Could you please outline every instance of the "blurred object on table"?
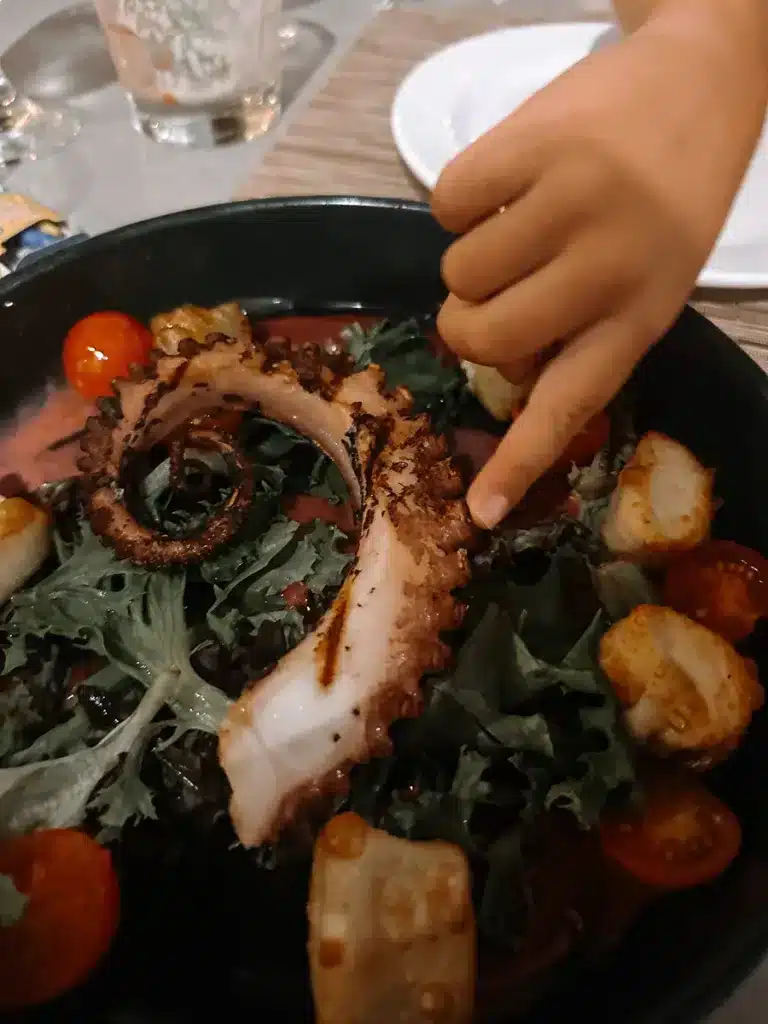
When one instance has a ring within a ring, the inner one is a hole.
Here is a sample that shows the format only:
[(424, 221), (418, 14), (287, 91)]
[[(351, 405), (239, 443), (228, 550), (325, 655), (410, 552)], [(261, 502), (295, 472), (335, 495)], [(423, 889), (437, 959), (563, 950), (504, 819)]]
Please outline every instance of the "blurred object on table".
[(292, 17), (293, 11), (300, 11), (303, 15), (305, 8), (313, 6), (313, 2), (308, 3), (304, 0), (283, 0), (283, 10), (289, 12), (289, 18), (284, 18), (278, 32), (283, 70), (283, 108), (287, 107), (301, 91), (315, 72), (330, 54), (337, 38), (326, 28), (314, 21)]
[(280, 0), (243, 0), (235, 7), (230, 0), (96, 0), (96, 6), (119, 79), (132, 104), (134, 127), (156, 141), (185, 146), (211, 146), (255, 139), (269, 128), (279, 115), (280, 44), (279, 40)]
[(33, 259), (52, 248), (75, 243), (86, 236), (82, 234), (73, 234), (71, 227), (60, 214), (25, 195), (6, 193), (0, 196), (0, 277), (6, 276), (24, 261)]
[(31, 99), (40, 102), (61, 102), (89, 93), (113, 83), (116, 79), (116, 74), (99, 21), (92, 3), (81, 3), (52, 14), (32, 27), (6, 50), (2, 57), (3, 66), (8, 76), (18, 89)]
[(65, 109), (51, 106), (42, 106), (18, 92), (10, 79), (0, 66), (0, 170), (4, 171), (26, 160), (40, 159), (68, 144), (76, 135), (80, 127), (78, 119)]
[(282, 99), (284, 108), (288, 106), (310, 78), (330, 54), (335, 43), (335, 37), (323, 26), (313, 21), (294, 17), (292, 12), (299, 11), (303, 14), (306, 8), (314, 6), (315, 0), (283, 0), (283, 11), (288, 13), (288, 17), (283, 19), (278, 32), (282, 59)]

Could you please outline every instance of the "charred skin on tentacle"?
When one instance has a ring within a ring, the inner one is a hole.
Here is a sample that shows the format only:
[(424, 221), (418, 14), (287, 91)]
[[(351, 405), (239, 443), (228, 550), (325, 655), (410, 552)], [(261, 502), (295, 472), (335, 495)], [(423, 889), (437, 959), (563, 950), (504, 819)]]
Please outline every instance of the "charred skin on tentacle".
[(202, 560), (230, 540), (246, 517), (253, 497), (254, 483), (252, 468), (232, 439), (223, 434), (193, 428), (185, 433), (184, 444), (216, 452), (222, 456), (229, 469), (234, 485), (232, 491), (220, 508), (210, 517), (201, 531), (191, 537), (178, 538), (166, 536), (138, 522), (127, 507), (121, 489), (104, 485), (96, 488), (89, 498), (88, 514), (94, 532), (112, 541), (120, 557), (150, 568)]
[[(351, 766), (390, 751), (389, 726), (398, 718), (418, 715), (421, 709), (421, 680), (425, 673), (443, 668), (450, 654), (440, 634), (459, 625), (462, 610), (452, 593), (469, 579), (466, 545), (471, 529), (459, 478), (446, 459), (444, 442), (431, 433), (426, 419), (382, 414), (379, 405), (378, 422), (385, 435), (374, 437), (365, 424), (355, 435), (356, 462), (362, 496), (362, 526), (355, 566), (315, 631), (284, 657), (274, 670), (240, 698), (220, 731), (220, 760), (234, 790), (230, 810), (240, 841), (249, 846), (275, 840), (305, 804), (346, 791)], [(349, 389), (360, 392), (363, 376), (371, 382), (377, 373), (367, 371), (346, 380), (339, 397)], [(378, 391), (371, 394), (371, 405), (386, 404)]]
[(211, 333), (219, 333), (246, 343), (250, 342), (251, 332), (247, 315), (236, 302), (229, 302), (212, 308), (203, 308), (188, 304), (174, 309), (170, 312), (158, 314), (151, 319), (150, 326), (156, 348), (165, 354), (178, 355), (181, 342), (192, 340), (202, 344)]
[[(98, 416), (88, 419), (79, 462), (88, 491), (88, 514), (94, 531), (114, 546), (120, 557), (151, 568), (202, 560), (232, 538), (244, 520), (253, 497), (253, 469), (232, 438), (224, 434), (194, 427), (194, 420), (203, 413), (231, 407), (237, 396), (226, 394), (212, 383), (217, 362), (244, 366), (254, 354), (250, 338), (231, 339), (221, 334), (209, 334), (203, 345), (190, 339), (179, 341), (177, 354), (168, 356), (156, 351), (149, 366), (114, 384), (115, 396), (100, 403)], [(126, 505), (124, 483), (130, 455), (162, 442), (168, 444), (178, 461), (180, 432), (185, 445), (194, 444), (220, 452), (231, 472), (234, 490), (197, 535), (183, 538), (169, 537), (140, 523)], [(211, 375), (194, 376), (201, 358), (208, 361)], [(244, 409), (254, 404), (245, 398), (241, 404)]]
[[(383, 372), (376, 366), (345, 376), (345, 361), (317, 346), (314, 368), (305, 345), (299, 351), (286, 342), (255, 344), (251, 339), (208, 336), (203, 344), (181, 340), (174, 355), (160, 355), (144, 374), (115, 384), (120, 410), (110, 406), (89, 422), (81, 466), (90, 476), (89, 510), (95, 530), (116, 546), (122, 557), (156, 565), (169, 554), (183, 561), (184, 550), (168, 547), (169, 538), (146, 536), (125, 508), (121, 481), (130, 453), (170, 439), (185, 424), (222, 407), (258, 408), (265, 417), (297, 427), (336, 462), (346, 481), (361, 524), (356, 561), (336, 599), (315, 630), (237, 701), (220, 732), (220, 760), (232, 786), (231, 814), (240, 840), (247, 846), (273, 840), (310, 800), (346, 790), (348, 770), (356, 763), (388, 752), (388, 729), (395, 719), (420, 713), (422, 676), (443, 667), (449, 652), (440, 635), (458, 625), (462, 610), (452, 593), (470, 577), (465, 547), (472, 532), (461, 480), (447, 455), (445, 440), (432, 432), (427, 416), (412, 416), (410, 395), (403, 389), (386, 392)], [(234, 508), (220, 510), (207, 526), (205, 553), (234, 530)], [(203, 549), (201, 536), (180, 542), (194, 558)]]

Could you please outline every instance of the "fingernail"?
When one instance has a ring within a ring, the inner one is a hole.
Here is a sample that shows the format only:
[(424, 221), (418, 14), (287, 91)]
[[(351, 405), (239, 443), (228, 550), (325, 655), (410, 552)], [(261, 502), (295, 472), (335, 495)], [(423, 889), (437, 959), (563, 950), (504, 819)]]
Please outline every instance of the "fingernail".
[(469, 500), (469, 506), (472, 517), (479, 526), (485, 529), (493, 529), (508, 513), (511, 507), (508, 498), (501, 494), (487, 494), (475, 500), (471, 494)]

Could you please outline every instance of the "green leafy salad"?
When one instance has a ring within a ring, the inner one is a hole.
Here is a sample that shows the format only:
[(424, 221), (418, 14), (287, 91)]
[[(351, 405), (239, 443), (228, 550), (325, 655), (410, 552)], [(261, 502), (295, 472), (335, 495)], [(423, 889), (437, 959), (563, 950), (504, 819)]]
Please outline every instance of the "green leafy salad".
[[(36, 577), (3, 607), (0, 624), (0, 832), (83, 825), (104, 842), (118, 841), (141, 820), (205, 813), (211, 822), (225, 820), (229, 789), (216, 757), (216, 735), (228, 709), (245, 687), (266, 674), (313, 626), (337, 592), (354, 557), (354, 536), (340, 530), (348, 495), (339, 470), (306, 439), (253, 413), (243, 419), (239, 443), (257, 469), (257, 490), (246, 524), (232, 543), (200, 565), (151, 571), (122, 561), (91, 532), (73, 480), (45, 486), (43, 494), (54, 515), (55, 553)], [(468, 608), (462, 627), (451, 639), (456, 654), (449, 671), (424, 680), (425, 710), (420, 717), (394, 724), (392, 754), (353, 769), (350, 793), (328, 810), (347, 808), (399, 836), (453, 840), (465, 849), (477, 871), (478, 921), (487, 934), (506, 941), (510, 927), (495, 896), (515, 869), (526, 830), (543, 812), (557, 808), (587, 827), (595, 823), (610, 795), (634, 786), (633, 759), (609, 685), (597, 665), (596, 644), (611, 622), (646, 597), (644, 577), (622, 563), (606, 564), (596, 528), (633, 437), (617, 416), (615, 436), (589, 467), (570, 473), (576, 501), (570, 512), (525, 529), (508, 526), (496, 531), (473, 557), (473, 577), (462, 597)], [(406, 386), (442, 432), (477, 426), (483, 418), (459, 367), (435, 356), (418, 321), (345, 330), (343, 337), (358, 368), (378, 362), (391, 382)], [(230, 482), (216, 454), (191, 451), (186, 456), (183, 489), (171, 487), (169, 459), (148, 454), (133, 495), (147, 523), (179, 537), (193, 531), (227, 494)], [(262, 868), (297, 852), (281, 848), (258, 851)]]

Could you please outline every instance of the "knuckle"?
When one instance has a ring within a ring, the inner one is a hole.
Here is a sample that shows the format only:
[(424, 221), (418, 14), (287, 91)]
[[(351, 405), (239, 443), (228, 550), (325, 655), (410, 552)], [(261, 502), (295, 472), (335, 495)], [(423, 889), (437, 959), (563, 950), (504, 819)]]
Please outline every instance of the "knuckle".
[(471, 361), (481, 363), (486, 362), (490, 348), (487, 331), (482, 313), (478, 310), (464, 308), (456, 309), (449, 303), (445, 304), (438, 315), (437, 322), (438, 332), (443, 339), (458, 355)]
[(464, 355), (465, 344), (464, 333), (462, 329), (462, 317), (452, 309), (450, 303), (446, 303), (438, 313), (436, 324), (438, 333), (443, 341), (451, 348), (460, 355)]
[(462, 230), (465, 224), (466, 210), (473, 193), (463, 169), (462, 155), (451, 162), (442, 172), (433, 190), (430, 202), (432, 214), (441, 226), (448, 231), (456, 232)]
[(643, 259), (633, 252), (631, 245), (621, 246), (622, 258), (616, 259), (616, 250), (611, 246), (606, 246), (602, 231), (595, 238), (595, 244), (592, 248), (592, 261), (595, 282), (600, 282), (599, 291), (604, 312), (608, 313), (619, 304), (624, 305), (629, 298), (634, 296), (644, 287), (647, 270)]
[(462, 241), (459, 249), (452, 248), (443, 256), (442, 276), (448, 290), (464, 303), (477, 304), (486, 299), (493, 290), (488, 288), (488, 281), (492, 276), (492, 271), (482, 259), (472, 259), (472, 248)]
[(441, 176), (436, 185), (430, 198), (430, 205), (432, 214), (441, 226), (447, 230), (451, 230), (451, 212), (452, 214), (451, 191), (450, 187)]
[(459, 241), (450, 246), (443, 255), (441, 263), (441, 274), (446, 286), (450, 292), (461, 298), (466, 298), (463, 293), (465, 282), (465, 262), (463, 258), (463, 248)]
[(617, 297), (626, 297), (637, 293), (642, 288), (646, 274), (646, 269), (639, 260), (633, 259), (614, 260), (611, 266), (611, 274), (609, 279), (611, 283), (613, 295)]
[(474, 354), (476, 362), (492, 364), (496, 362), (496, 357), (498, 346), (498, 340), (495, 336), (493, 327), (481, 306), (467, 314), (463, 330), (466, 347)]
[(616, 177), (616, 168), (599, 143), (588, 141), (580, 141), (574, 148), (568, 160), (563, 161), (561, 175), (565, 180), (564, 184), (572, 198), (574, 205), (581, 209), (595, 209), (600, 207), (615, 189)]

